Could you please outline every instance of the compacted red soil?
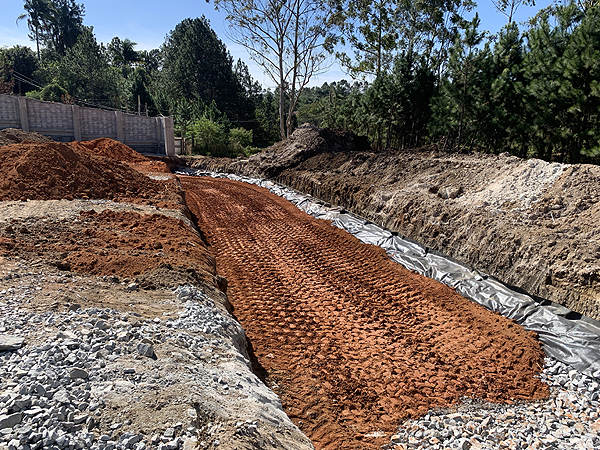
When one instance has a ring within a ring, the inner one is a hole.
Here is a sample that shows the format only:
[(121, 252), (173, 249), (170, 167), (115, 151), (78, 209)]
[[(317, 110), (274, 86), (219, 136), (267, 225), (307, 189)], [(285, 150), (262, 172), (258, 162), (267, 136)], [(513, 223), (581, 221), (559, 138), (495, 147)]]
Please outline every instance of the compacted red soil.
[(543, 353), (535, 335), (525, 331), (518, 325), (467, 300), (448, 287), (417, 275), (392, 262), (380, 248), (363, 244), (353, 237), (324, 221), (314, 219), (265, 189), (229, 180), (181, 177), (189, 204), (217, 260), (217, 270), (229, 280), (229, 292), (235, 315), (245, 328), (257, 359), (280, 394), (287, 413), (313, 441), (317, 449), (343, 449), (376, 448), (386, 441), (368, 436), (379, 430), (391, 433), (402, 419), (423, 415), (429, 408), (453, 406), (464, 396), (499, 402), (544, 398), (549, 392), (536, 376), (543, 366)]

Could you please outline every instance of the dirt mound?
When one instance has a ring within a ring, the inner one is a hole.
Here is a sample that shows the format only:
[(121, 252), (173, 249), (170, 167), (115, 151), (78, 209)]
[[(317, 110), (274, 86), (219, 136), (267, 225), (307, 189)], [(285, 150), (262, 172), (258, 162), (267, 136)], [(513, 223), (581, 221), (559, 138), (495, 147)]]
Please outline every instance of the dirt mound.
[(19, 143), (0, 147), (0, 158), (3, 162), (0, 168), (0, 200), (38, 199), (43, 200), (69, 198), (131, 200), (135, 197), (141, 197), (141, 201), (152, 199), (157, 202), (165, 200), (169, 202), (180, 203), (182, 198), (176, 198), (168, 192), (175, 190), (165, 182), (152, 180), (138, 171), (110, 159), (93, 155), (83, 151), (72, 145), (55, 142), (51, 143)]
[(102, 138), (90, 141), (74, 142), (70, 144), (78, 148), (84, 147), (86, 150), (95, 155), (114, 159), (118, 161), (131, 163), (149, 161), (149, 159), (122, 143), (108, 138)]
[(143, 214), (106, 210), (100, 213), (90, 210), (81, 212), (76, 220), (57, 220), (45, 219), (15, 220), (0, 232), (0, 255), (20, 257), (26, 259), (41, 259), (63, 270), (98, 275), (113, 275), (129, 278), (138, 278), (142, 288), (154, 288), (160, 286), (173, 286), (172, 282), (180, 281), (217, 286), (220, 281), (216, 276), (214, 260), (198, 234), (181, 220), (157, 214)]
[(272, 178), (277, 176), (286, 169), (293, 168), (310, 158), (323, 153), (344, 153), (370, 149), (367, 138), (356, 136), (353, 132), (324, 129), (306, 125), (297, 129), (286, 141), (280, 142), (247, 159), (237, 159), (206, 157), (179, 157), (192, 167), (201, 169), (205, 168), (216, 171), (226, 171), (264, 178)]
[[(600, 320), (600, 172), (600, 167), (587, 165), (565, 165), (537, 160), (525, 160), (505, 154), (500, 156), (477, 154), (444, 154), (434, 147), (412, 151), (375, 153), (366, 151), (346, 152), (320, 151), (296, 165), (290, 165), (285, 155), (293, 151), (294, 143), (290, 141), (278, 144), (281, 161), (272, 162), (273, 150), (265, 150), (265, 156), (257, 155), (254, 161), (262, 163), (257, 166), (241, 161), (226, 161), (207, 158), (194, 160), (190, 165), (205, 170), (214, 170), (252, 176), (270, 173), (270, 164), (279, 168), (271, 178), (283, 184), (349, 210), (354, 213), (494, 276), (535, 296), (557, 302), (579, 313)], [(315, 139), (319, 136), (316, 130), (306, 130)]]
[(249, 160), (247, 170), (257, 176), (268, 177), (276, 176), (284, 170), (293, 167), (314, 156), (323, 153), (339, 153), (370, 149), (366, 138), (359, 137), (348, 131), (337, 131), (309, 126), (304, 126), (297, 129), (286, 141), (278, 143), (258, 154), (251, 156)]
[(73, 142), (69, 144), (77, 149), (86, 151), (96, 156), (112, 159), (126, 164), (141, 172), (150, 173), (171, 173), (167, 165), (163, 162), (150, 160), (136, 151), (122, 143), (108, 138), (101, 138), (91, 141)]
[(463, 397), (476, 397), (491, 401), (506, 401), (541, 398), (547, 396), (547, 388), (536, 376), (543, 366), (543, 353), (534, 335), (514, 323), (467, 300), (446, 286), (412, 273), (391, 261), (382, 249), (360, 243), (357, 239), (324, 221), (314, 219), (265, 189), (228, 180), (204, 178), (184, 178), (182, 183), (186, 189), (188, 201), (217, 259), (217, 271), (227, 277), (235, 315), (245, 328), (259, 362), (277, 385), (286, 411), (320, 449), (354, 449), (378, 448), (382, 444), (366, 436), (380, 430), (392, 432), (402, 419), (423, 415), (428, 409), (456, 404)]
[(16, 143), (20, 143), (24, 141), (39, 142), (54, 142), (51, 138), (42, 135), (36, 132), (26, 132), (20, 129), (10, 128), (0, 130), (0, 146), (13, 144)]

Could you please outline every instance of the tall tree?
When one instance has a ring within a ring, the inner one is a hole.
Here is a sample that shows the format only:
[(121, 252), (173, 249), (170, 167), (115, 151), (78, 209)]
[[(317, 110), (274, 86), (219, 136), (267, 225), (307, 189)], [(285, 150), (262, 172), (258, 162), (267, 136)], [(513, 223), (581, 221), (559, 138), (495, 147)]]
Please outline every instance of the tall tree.
[(518, 9), (522, 5), (531, 6), (535, 6), (535, 0), (491, 0), (496, 9), (503, 14), (508, 18), (508, 23), (511, 24), (513, 20), (514, 15)]
[(24, 0), (24, 8), (26, 12), (20, 15), (16, 21), (26, 18), (31, 32), (30, 38), (36, 42), (39, 59), (40, 55), (40, 44), (45, 45), (49, 49), (53, 51), (60, 57), (64, 56), (68, 49), (75, 45), (77, 39), (83, 30), (83, 26), (84, 6), (75, 2), (75, 0)]
[(110, 62), (113, 66), (122, 70), (124, 76), (128, 76), (133, 69), (133, 66), (137, 63), (141, 61), (142, 57), (135, 49), (136, 43), (127, 38), (122, 40), (118, 37), (114, 37), (108, 45), (107, 49)]
[(399, 5), (397, 1), (376, 0), (368, 1), (348, 2), (347, 4), (338, 3), (339, 10), (333, 19), (342, 21), (343, 37), (341, 42), (348, 43), (354, 50), (354, 58), (344, 52), (338, 52), (337, 56), (344, 67), (348, 69), (350, 74), (354, 77), (368, 75), (378, 76), (382, 71), (390, 70), (398, 46), (399, 32), (397, 21), (397, 12)]
[(490, 123), (485, 124), (485, 139), (487, 148), (495, 153), (507, 151), (521, 157), (527, 157), (527, 120), (523, 115), (526, 106), (521, 92), (523, 88), (524, 79), (523, 74), (523, 60), (525, 53), (523, 39), (515, 22), (511, 22), (501, 30), (493, 49), (492, 82), (489, 98), (491, 113)]
[(395, 57), (401, 54), (422, 54), (426, 55), (430, 65), (437, 68), (437, 72), (441, 71), (447, 56), (447, 50), (457, 34), (458, 26), (463, 22), (462, 14), (472, 8), (474, 4), (472, 0), (441, 0), (419, 1), (397, 0), (386, 1), (380, 0), (328, 0), (335, 12), (331, 17), (331, 22), (340, 26), (342, 30), (342, 43), (350, 45), (354, 55), (349, 54), (345, 51), (338, 52), (337, 56), (353, 77), (376, 76), (382, 72), (391, 70)]
[(489, 93), (491, 81), (489, 72), (490, 56), (489, 45), (481, 46), (486, 35), (478, 30), (480, 20), (477, 13), (472, 21), (467, 23), (462, 34), (457, 37), (453, 46), (450, 50), (450, 57), (447, 77), (442, 83), (439, 96), (433, 100), (434, 120), (430, 125), (432, 133), (444, 135), (449, 142), (455, 142), (456, 148), (461, 148), (467, 134), (471, 137), (470, 145), (474, 143), (474, 139), (479, 131), (478, 124), (487, 102), (486, 97)]
[(51, 0), (52, 4), (47, 45), (55, 51), (61, 56), (64, 56), (67, 50), (74, 46), (83, 30), (83, 26), (84, 6), (75, 2), (75, 0)]
[(67, 90), (69, 94), (81, 100), (118, 108), (124, 106), (125, 93), (121, 91), (124, 87), (120, 75), (120, 71), (112, 71), (108, 63), (108, 58), (106, 50), (102, 45), (98, 44), (91, 28), (85, 28), (72, 48), (68, 49), (66, 55), (59, 61), (59, 76), (57, 82)]
[(594, 7), (582, 11), (575, 2), (565, 6), (560, 6), (549, 12), (545, 11), (538, 19), (538, 23), (528, 32), (528, 50), (523, 63), (525, 83), (521, 92), (527, 109), (525, 117), (530, 127), (529, 138), (533, 153), (538, 157), (548, 160), (552, 159), (575, 163), (580, 162), (583, 157), (598, 156), (600, 152), (599, 116), (600, 112), (600, 70), (598, 63), (600, 56), (600, 8)]
[(17, 17), (17, 23), (21, 20), (26, 19), (30, 32), (29, 38), (36, 42), (37, 54), (38, 59), (40, 59), (40, 45), (43, 40), (44, 33), (47, 32), (48, 24), (50, 20), (52, 7), (51, 0), (25, 0), (24, 5), (25, 13), (23, 13)]
[(11, 78), (11, 69), (10, 64), (4, 52), (0, 51), (0, 94), (6, 94), (11, 92), (13, 88), (14, 82)]
[(19, 45), (1, 50), (0, 48), (0, 53), (4, 54), (8, 64), (12, 71), (11, 78), (14, 82), (13, 91), (14, 94), (23, 95), (36, 88), (31, 82), (35, 83), (36, 73), (40, 66), (39, 62), (34, 52), (28, 47)]
[(300, 95), (313, 77), (323, 71), (326, 66), (329, 30), (326, 26), (330, 12), (325, 2), (317, 0), (215, 0), (216, 7), (225, 11), (232, 26), (231, 39), (248, 50), (252, 59), (261, 66), (276, 85), (279, 93), (279, 117), (281, 138), (285, 139), (292, 133), (294, 112)]
[(236, 117), (240, 99), (242, 95), (242, 89), (233, 70), (233, 60), (222, 41), (218, 39), (208, 20), (204, 16), (200, 18), (182, 20), (169, 34), (161, 50), (163, 59), (160, 80), (160, 85), (169, 93), (174, 103), (182, 98), (192, 102), (199, 98), (207, 104), (214, 100), (220, 110), (224, 111), (231, 117)]

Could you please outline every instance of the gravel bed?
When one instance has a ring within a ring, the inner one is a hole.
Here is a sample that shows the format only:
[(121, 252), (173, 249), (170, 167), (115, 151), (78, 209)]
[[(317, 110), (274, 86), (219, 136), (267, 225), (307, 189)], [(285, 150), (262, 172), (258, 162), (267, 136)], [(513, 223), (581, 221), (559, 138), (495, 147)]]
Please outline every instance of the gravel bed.
[[(21, 308), (44, 283), (70, 284), (92, 282), (69, 275), (30, 272), (19, 275), (20, 283), (7, 289), (0, 286), (0, 450), (37, 450), (90, 449), (94, 450), (151, 449), (166, 450), (223, 447), (223, 439), (233, 443), (236, 439), (261, 441), (264, 448), (270, 448), (279, 430), (288, 437), (296, 429), (286, 417), (276, 396), (251, 372), (244, 346), (244, 333), (239, 323), (225, 313), (200, 289), (188, 285), (172, 289), (173, 303), (179, 311), (170, 317), (144, 318), (135, 313), (125, 313), (108, 308), (80, 308), (75, 304), (66, 312), (51, 311), (39, 313)], [(161, 398), (166, 405), (146, 412), (147, 420), (171, 407), (182, 413), (151, 428), (148, 423), (132, 422), (126, 412), (140, 415), (145, 398)], [(304, 446), (287, 444), (287, 448), (309, 448), (308, 444)], [(173, 391), (178, 395), (176, 403), (167, 394)], [(121, 412), (110, 403), (121, 405)]]
[(532, 403), (517, 403), (510, 405), (491, 404), (467, 399), (456, 409), (431, 411), (419, 420), (410, 420), (401, 425), (384, 449), (425, 449), (434, 450), (457, 449), (463, 450), (512, 449), (580, 449), (591, 450), (600, 448), (600, 430), (599, 373), (594, 377), (583, 375), (563, 363), (547, 357), (541, 378), (551, 386), (551, 394), (548, 400)]

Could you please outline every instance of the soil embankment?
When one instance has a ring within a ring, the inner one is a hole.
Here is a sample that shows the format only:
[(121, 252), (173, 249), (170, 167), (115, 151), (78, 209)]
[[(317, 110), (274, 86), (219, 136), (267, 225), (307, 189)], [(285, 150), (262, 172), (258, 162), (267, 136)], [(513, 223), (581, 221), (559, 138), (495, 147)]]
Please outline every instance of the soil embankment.
[(191, 167), (268, 178), (336, 205), (342, 206), (354, 213), (494, 276), (535, 296), (554, 301), (596, 319), (600, 318), (600, 170), (597, 166), (552, 164), (537, 160), (524, 160), (506, 155), (444, 154), (434, 147), (412, 151), (373, 153), (353, 136), (308, 127), (298, 129), (290, 139), (246, 160), (228, 160), (209, 158), (186, 159)]
[(216, 257), (218, 272), (227, 277), (234, 313), (246, 330), (259, 363), (280, 395), (286, 412), (313, 441), (318, 449), (338, 449), (377, 448), (386, 441), (377, 438), (382, 430), (391, 434), (403, 419), (419, 417), (432, 408), (457, 404), (462, 397), (475, 397), (490, 401), (541, 399), (548, 394), (547, 388), (536, 376), (543, 365), (543, 353), (533, 333), (525, 332), (520, 326), (465, 299), (444, 285), (412, 273), (391, 261), (381, 248), (362, 244), (355, 238), (325, 221), (314, 219), (265, 189), (229, 180), (192, 177), (181, 177), (189, 204)]

